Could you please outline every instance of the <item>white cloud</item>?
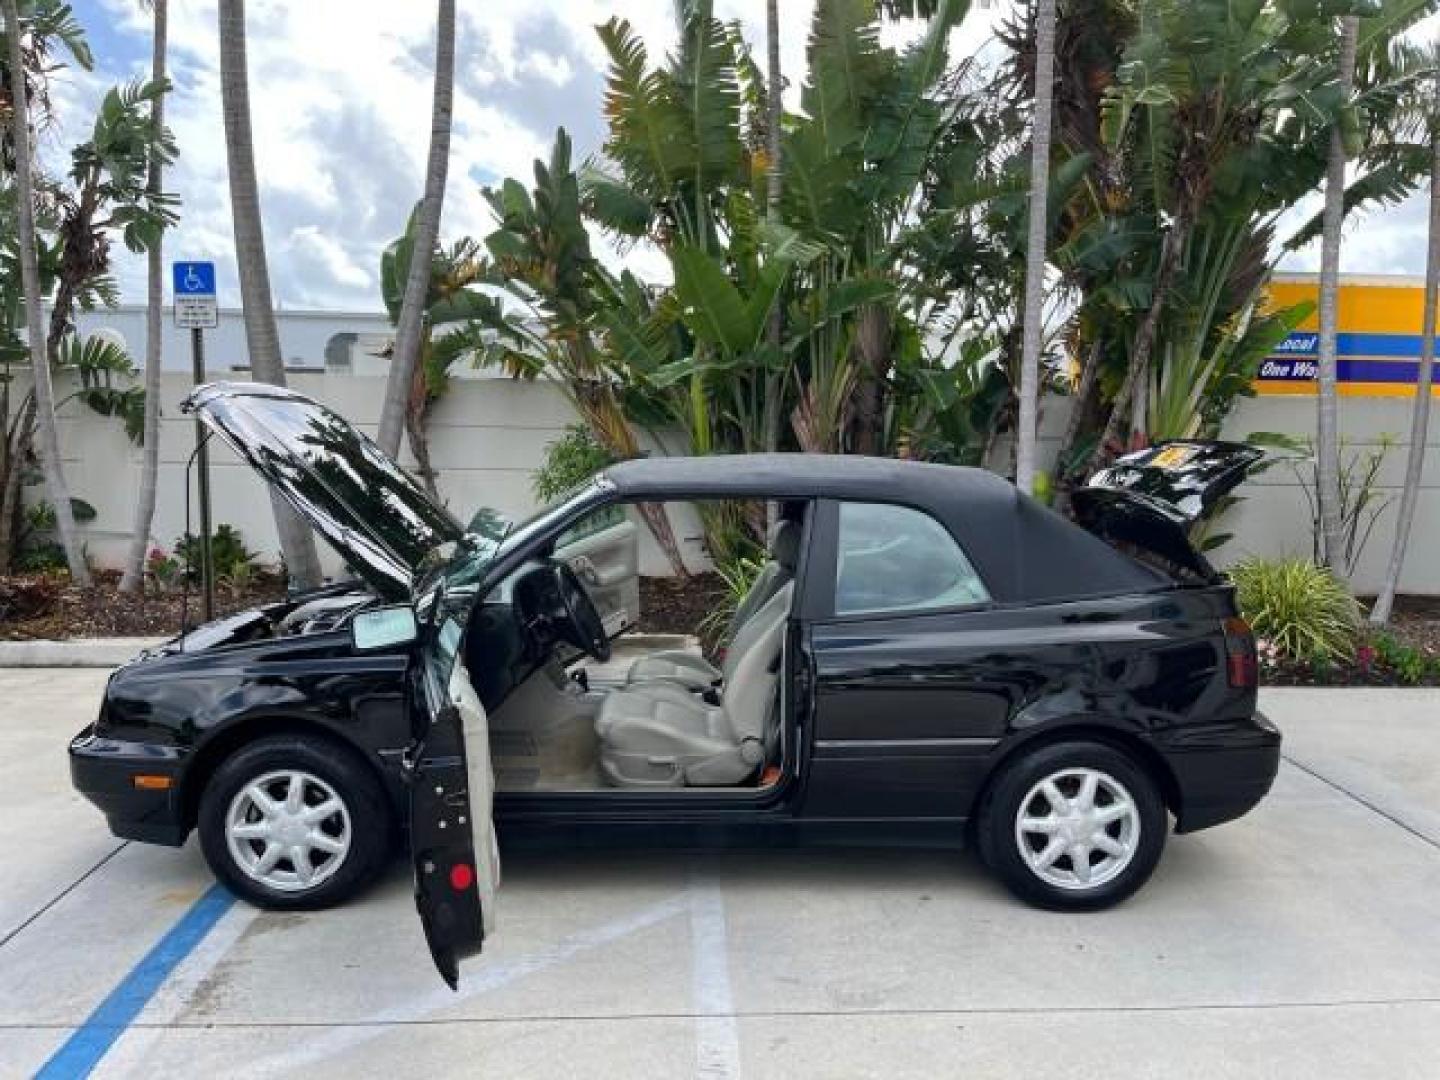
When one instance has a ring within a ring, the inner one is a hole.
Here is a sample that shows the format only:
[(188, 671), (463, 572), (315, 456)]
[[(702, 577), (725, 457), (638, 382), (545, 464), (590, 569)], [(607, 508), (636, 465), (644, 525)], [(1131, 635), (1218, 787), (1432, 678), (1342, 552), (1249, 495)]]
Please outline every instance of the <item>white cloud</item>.
[(368, 290), (377, 286), (377, 276), (358, 263), (352, 253), (333, 238), (322, 233), (314, 226), (301, 226), (293, 229), (279, 253), (282, 258), (288, 254), (319, 271), (321, 278), (329, 277), (343, 287)]
[[(432, 6), (353, 0), (345, 2), (250, 0), (248, 38), (255, 147), (274, 289), (284, 305), (380, 310), (377, 279), (380, 251), (399, 231), (420, 192), (428, 144), (433, 52)], [(461, 0), (459, 15), (455, 114), (443, 236), (484, 235), (493, 226), (479, 187), (509, 175), (529, 180), (533, 158), (547, 156), (556, 126), (568, 127), (581, 157), (597, 150), (605, 132), (601, 107), (605, 56), (593, 28), (618, 12), (631, 21), (656, 59), (673, 46), (673, 0), (526, 0), (517, 4)], [(171, 256), (213, 257), (221, 262), (222, 300), (238, 302), (220, 107), (215, 0), (170, 5), (172, 94), (167, 107), (182, 153), (166, 184), (183, 198), (183, 222), (166, 243)], [(149, 16), (134, 0), (79, 0), (76, 11), (96, 42), (100, 72), (64, 74), (56, 94), (65, 129), (47, 141), (46, 153), (58, 160), (66, 143), (81, 137), (94, 103), (107, 84), (148, 72)], [(1346, 240), (1346, 269), (1373, 272), (1419, 272), (1423, 263), (1423, 211), (1411, 204), (1351, 228)], [(797, 103), (812, 0), (783, 0), (782, 62), (790, 83), (787, 105)], [(1009, 3), (975, 9), (955, 37), (956, 56), (983, 51)], [(760, 60), (765, 56), (762, 0), (716, 0), (720, 18), (739, 19)], [(117, 273), (127, 299), (143, 298), (143, 261), (117, 251)], [(660, 277), (663, 261), (641, 247), (623, 258), (639, 272)], [(915, 32), (914, 24), (886, 29), (886, 42), (899, 44)], [(1310, 254), (1302, 252), (1291, 264), (1305, 266)]]

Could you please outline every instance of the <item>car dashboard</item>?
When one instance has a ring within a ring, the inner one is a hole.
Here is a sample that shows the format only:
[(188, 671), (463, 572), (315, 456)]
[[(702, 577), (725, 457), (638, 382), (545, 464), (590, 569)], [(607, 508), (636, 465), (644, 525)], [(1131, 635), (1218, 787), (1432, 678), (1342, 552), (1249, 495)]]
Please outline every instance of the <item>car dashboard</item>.
[(547, 563), (533, 562), (523, 565), (493, 589), (476, 607), (471, 617), (466, 642), (466, 663), (471, 679), (485, 709), (492, 711), (500, 706), (512, 691), (546, 663), (557, 647), (564, 647), (558, 613), (561, 602)]

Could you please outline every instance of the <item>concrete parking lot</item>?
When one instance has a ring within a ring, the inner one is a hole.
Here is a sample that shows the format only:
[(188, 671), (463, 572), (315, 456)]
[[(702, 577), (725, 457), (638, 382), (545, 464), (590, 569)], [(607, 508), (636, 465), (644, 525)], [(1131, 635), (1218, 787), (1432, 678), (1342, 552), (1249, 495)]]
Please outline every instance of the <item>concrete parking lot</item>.
[(1017, 1077), (1440, 1076), (1440, 694), (1402, 691), (1269, 692), (1264, 705), (1287, 732), (1287, 760), (1271, 798), (1241, 823), (1173, 840), (1151, 885), (1120, 910), (1082, 918), (1035, 912), (1014, 902), (966, 856), (898, 851), (531, 853), (507, 859), (497, 935), (451, 995), (426, 957), (402, 865), (361, 901), (337, 911), (296, 916), (256, 912), (215, 890), (194, 842), (179, 852), (113, 840), (96, 812), (69, 789), (63, 745), (94, 711), (104, 671), (0, 670), (0, 1073), (98, 1076), (221, 1075), (576, 1077)]

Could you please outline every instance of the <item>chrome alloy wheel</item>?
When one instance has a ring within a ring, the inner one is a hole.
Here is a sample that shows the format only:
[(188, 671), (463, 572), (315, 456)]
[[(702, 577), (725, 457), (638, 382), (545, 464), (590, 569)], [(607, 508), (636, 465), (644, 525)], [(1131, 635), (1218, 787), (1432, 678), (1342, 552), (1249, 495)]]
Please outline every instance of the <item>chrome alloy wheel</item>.
[(1110, 775), (1092, 768), (1074, 767), (1059, 770), (1035, 784), (1021, 802), (1015, 824), (1015, 839), (1025, 864), (1039, 879), (1058, 888), (1080, 891), (1098, 888), (1118, 877), (1132, 861), (1138, 848), (1141, 830), (1140, 812), (1130, 792)]
[(233, 797), (224, 821), (228, 850), (236, 866), (250, 878), (276, 891), (295, 893), (315, 888), (338, 872), (349, 852), (352, 832), (349, 810), (331, 785), (311, 773), (299, 770), (270, 771), (250, 781)]

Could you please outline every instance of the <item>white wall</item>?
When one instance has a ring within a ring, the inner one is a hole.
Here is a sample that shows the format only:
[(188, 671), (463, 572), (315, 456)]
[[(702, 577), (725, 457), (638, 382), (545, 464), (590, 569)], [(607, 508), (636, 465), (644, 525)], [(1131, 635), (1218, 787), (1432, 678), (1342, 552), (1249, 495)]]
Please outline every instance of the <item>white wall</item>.
[[(545, 449), (576, 418), (565, 397), (551, 384), (484, 377), (456, 380), (435, 411), (431, 425), (432, 455), (448, 505), (464, 521), (482, 504), (516, 517), (536, 509), (530, 479)], [(63, 409), (61, 441), (67, 456), (67, 476), (73, 493), (96, 506), (99, 518), (83, 531), (91, 556), (101, 565), (118, 566), (126, 550), (138, 485), (141, 450), (128, 442), (118, 422), (97, 416), (73, 401)], [(1290, 468), (1277, 466), (1240, 489), (1244, 498), (1217, 527), (1237, 537), (1212, 555), (1221, 566), (1249, 554), (1309, 553), (1310, 526), (1303, 495)], [(186, 375), (166, 373), (163, 399), (162, 468), (153, 540), (168, 549), (184, 528), (182, 471), (194, 444), (193, 425), (179, 415), (177, 404), (191, 386)], [(270, 555), (276, 546), (265, 486), (223, 446), (212, 440), (214, 520), (238, 526), (251, 547)], [(1374, 442), (1384, 432), (1398, 437), (1379, 478), (1382, 492), (1397, 499), (1403, 475), (1411, 402), (1403, 398), (1347, 398), (1342, 401), (1342, 429), (1353, 447)], [(1432, 429), (1423, 491), (1402, 586), (1405, 591), (1440, 596), (1440, 469), (1440, 434)], [(291, 374), (291, 386), (322, 401), (373, 434), (385, 383), (379, 375)], [(1243, 399), (1224, 429), (1227, 438), (1241, 439), (1258, 430), (1302, 434), (1313, 431), (1315, 402), (1306, 396)], [(1389, 553), (1397, 506), (1392, 506), (1380, 520), (1354, 578), (1361, 593), (1374, 591)], [(698, 522), (689, 508), (671, 515), (688, 564), (697, 569), (705, 564)], [(1042, 457), (1053, 455), (1066, 418), (1064, 400), (1047, 401), (1042, 420)], [(665, 573), (666, 562), (642, 527), (642, 573)]]
[[(384, 313), (332, 312), (282, 310), (277, 312), (277, 325), (285, 367), (321, 370), (326, 366), (326, 348), (336, 334), (355, 334), (358, 344), (348, 352), (356, 371), (372, 369), (383, 374), (388, 362), (368, 355), (389, 340), (392, 332)], [(204, 332), (208, 377), (225, 378), (229, 372), (248, 369), (249, 362), (242, 314), (239, 309), (225, 308), (219, 311), (218, 327)], [(137, 366), (143, 366), (145, 353), (145, 306), (123, 305), (115, 308), (78, 313), (76, 322), (81, 333), (87, 335), (101, 329), (120, 336)], [(163, 370), (189, 373), (192, 369), (189, 331), (176, 329), (168, 307), (162, 320), (161, 351)]]
[[(1377, 480), (1377, 491), (1392, 502), (1379, 520), (1352, 577), (1352, 585), (1359, 594), (1376, 593), (1390, 555), (1407, 457), (1413, 400), (1400, 397), (1342, 397), (1340, 405), (1343, 457), (1370, 449), (1387, 433), (1397, 441), (1387, 454)], [(1249, 554), (1311, 556), (1312, 528), (1304, 494), (1291, 468), (1279, 464), (1254, 478), (1238, 492), (1245, 497), (1218, 524), (1219, 531), (1235, 533), (1235, 539), (1214, 553), (1216, 564), (1227, 565)], [(1440, 422), (1431, 422), (1421, 490), (1401, 583), (1401, 592), (1440, 596), (1440, 477)], [(1296, 395), (1243, 398), (1225, 425), (1223, 436), (1242, 441), (1250, 434), (1263, 431), (1310, 435), (1315, 431), (1316, 398)]]
[[(482, 503), (512, 514), (530, 512), (534, 505), (529, 478), (545, 447), (574, 417), (562, 394), (546, 384), (520, 384), (505, 379), (461, 380), (437, 407), (431, 427), (432, 454), (448, 504), (463, 521)], [(130, 443), (119, 423), (95, 415), (77, 401), (61, 410), (61, 442), (66, 454), (67, 479), (73, 494), (95, 505), (99, 516), (83, 531), (90, 554), (100, 565), (119, 565), (126, 553), (138, 487), (142, 449)], [(167, 549), (184, 530), (184, 476), (187, 460), (195, 445), (194, 424), (179, 413), (178, 403), (192, 387), (186, 375), (164, 375), (159, 493), (152, 538)], [(267, 489), (261, 480), (217, 440), (211, 440), (213, 521), (236, 525), (252, 548), (271, 554), (276, 546)], [(291, 373), (291, 387), (320, 400), (374, 435), (384, 388), (383, 378)], [(338, 570), (338, 560), (330, 558), (327, 566)]]
[[(489, 506), (518, 519), (538, 508), (530, 483), (547, 445), (577, 418), (563, 394), (552, 384), (516, 382), (506, 378), (457, 379), (435, 409), (430, 424), (431, 455), (445, 502), (460, 520), (467, 521), (478, 507)], [(101, 566), (119, 567), (126, 555), (140, 478), (142, 450), (128, 441), (120, 422), (98, 416), (74, 400), (61, 409), (60, 424), (67, 479), (73, 495), (94, 505), (98, 517), (81, 530), (91, 558)], [(167, 372), (163, 377), (160, 477), (152, 543), (168, 550), (185, 529), (185, 469), (195, 445), (194, 424), (182, 416), (177, 406), (193, 385), (187, 375)], [(277, 547), (266, 485), (219, 440), (211, 440), (213, 521), (237, 526), (250, 547), (273, 559)], [(381, 377), (291, 372), (289, 386), (326, 404), (372, 435), (377, 429), (385, 382)], [(697, 569), (705, 565), (698, 521), (692, 513), (677, 511), (671, 515), (688, 564)], [(644, 574), (664, 574), (667, 564), (646, 530), (641, 530), (641, 564)], [(322, 560), (328, 573), (340, 570), (340, 560), (322, 543)], [(192, 473), (191, 530), (199, 528)], [(406, 446), (401, 460), (413, 464)], [(39, 498), (42, 489), (36, 486), (28, 493)]]

